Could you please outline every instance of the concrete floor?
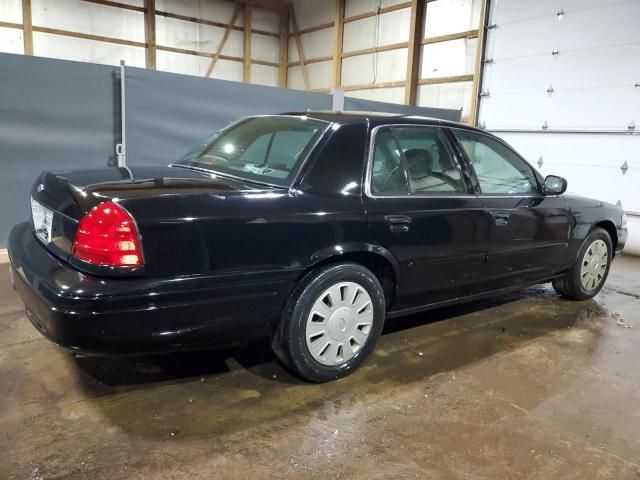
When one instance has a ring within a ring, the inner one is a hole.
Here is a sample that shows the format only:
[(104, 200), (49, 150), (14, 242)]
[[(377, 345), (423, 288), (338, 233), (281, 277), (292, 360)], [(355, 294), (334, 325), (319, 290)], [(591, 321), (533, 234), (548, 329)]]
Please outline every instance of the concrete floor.
[(333, 383), (318, 386), (302, 383), (284, 371), (263, 345), (235, 351), (127, 359), (76, 359), (41, 337), (27, 320), (7, 280), (7, 265), (0, 265), (0, 479), (72, 479), (327, 478), (491, 478), (640, 478), (640, 259), (616, 258), (608, 284), (593, 302), (562, 301), (546, 285), (484, 301), (390, 321), (374, 355), (357, 374)]

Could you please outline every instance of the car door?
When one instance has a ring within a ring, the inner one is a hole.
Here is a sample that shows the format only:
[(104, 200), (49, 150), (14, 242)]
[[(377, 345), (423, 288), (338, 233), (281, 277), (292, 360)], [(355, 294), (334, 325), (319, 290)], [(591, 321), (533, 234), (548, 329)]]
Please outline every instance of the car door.
[(481, 132), (463, 129), (451, 129), (472, 168), (480, 189), (480, 197), (490, 214), (488, 251), (487, 262), (483, 279), (483, 288), (489, 290), (537, 280), (553, 275), (562, 266), (568, 243), (570, 228), (570, 217), (567, 202), (560, 196), (546, 196), (542, 194), (540, 182), (532, 167), (507, 145), (499, 139)]
[(481, 201), (469, 189), (469, 170), (454, 153), (447, 133), (438, 126), (406, 125), (390, 125), (373, 128), (363, 200), (367, 214), (368, 226), (374, 238), (397, 258), (401, 268), (399, 308), (405, 308), (447, 300), (471, 294), (478, 279), (486, 256), (488, 215)]

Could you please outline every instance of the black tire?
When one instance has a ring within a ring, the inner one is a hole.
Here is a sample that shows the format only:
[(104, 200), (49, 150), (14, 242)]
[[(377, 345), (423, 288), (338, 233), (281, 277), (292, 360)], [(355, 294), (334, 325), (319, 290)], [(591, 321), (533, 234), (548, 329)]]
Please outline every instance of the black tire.
[[(374, 349), (383, 328), (386, 313), (384, 294), (381, 284), (372, 272), (360, 265), (353, 263), (340, 263), (319, 268), (306, 275), (294, 290), (283, 311), (278, 325), (272, 335), (271, 342), (274, 352), (280, 361), (295, 374), (308, 381), (320, 383), (337, 379), (347, 375), (359, 367)], [(354, 282), (366, 290), (370, 297), (373, 311), (373, 319), (366, 341), (350, 359), (338, 365), (324, 365), (313, 357), (307, 346), (306, 333), (306, 326), (313, 305), (328, 288), (340, 282)]]
[[(557, 293), (566, 298), (573, 300), (585, 300), (593, 298), (602, 288), (607, 278), (611, 264), (612, 256), (612, 241), (607, 231), (601, 228), (594, 228), (585, 239), (579, 250), (575, 263), (571, 269), (563, 277), (553, 280), (552, 285)], [(593, 243), (598, 240), (603, 241), (607, 248), (607, 264), (604, 274), (598, 284), (592, 289), (586, 289), (583, 285), (581, 279), (581, 268), (585, 259), (585, 255)]]

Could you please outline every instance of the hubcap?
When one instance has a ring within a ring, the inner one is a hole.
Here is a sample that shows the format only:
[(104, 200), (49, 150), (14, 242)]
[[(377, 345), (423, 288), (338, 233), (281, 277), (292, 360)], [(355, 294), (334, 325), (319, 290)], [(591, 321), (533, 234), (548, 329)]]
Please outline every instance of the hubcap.
[(315, 360), (325, 365), (334, 366), (344, 363), (353, 357), (365, 344), (369, 336), (373, 322), (373, 307), (370, 295), (363, 287), (354, 282), (340, 282), (330, 287), (319, 296), (314, 303), (307, 319), (305, 335), (307, 348)]
[(596, 240), (588, 247), (583, 258), (580, 271), (582, 287), (586, 290), (591, 291), (597, 288), (602, 281), (606, 272), (608, 261), (608, 248), (604, 241), (600, 240)]

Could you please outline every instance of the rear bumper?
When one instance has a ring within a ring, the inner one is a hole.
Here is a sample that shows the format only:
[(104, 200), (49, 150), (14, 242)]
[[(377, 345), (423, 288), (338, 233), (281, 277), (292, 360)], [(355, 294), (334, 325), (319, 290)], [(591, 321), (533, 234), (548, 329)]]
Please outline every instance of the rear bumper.
[(170, 278), (101, 278), (82, 273), (50, 254), (32, 233), (29, 222), (15, 226), (10, 235), (8, 248), (14, 284), (25, 306), (27, 314), (33, 324), (45, 337), (66, 348), (86, 354), (97, 355), (133, 354), (202, 349), (248, 342), (265, 335), (271, 322), (276, 320), (297, 272), (262, 272), (251, 275), (197, 276)]

